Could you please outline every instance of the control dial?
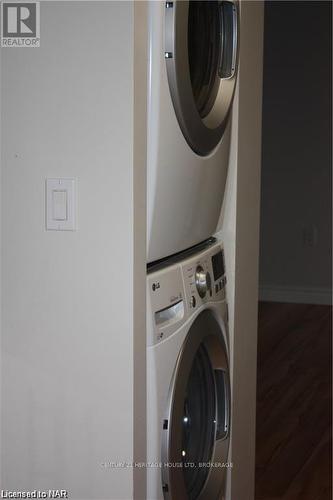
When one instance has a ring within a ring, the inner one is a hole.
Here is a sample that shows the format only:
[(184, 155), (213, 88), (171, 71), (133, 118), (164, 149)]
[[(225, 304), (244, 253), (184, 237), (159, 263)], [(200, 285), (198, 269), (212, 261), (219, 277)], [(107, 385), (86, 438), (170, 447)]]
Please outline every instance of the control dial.
[(211, 287), (211, 279), (210, 274), (205, 272), (203, 268), (199, 265), (196, 269), (195, 276), (195, 281), (197, 290), (200, 297), (203, 298), (205, 297), (206, 293)]

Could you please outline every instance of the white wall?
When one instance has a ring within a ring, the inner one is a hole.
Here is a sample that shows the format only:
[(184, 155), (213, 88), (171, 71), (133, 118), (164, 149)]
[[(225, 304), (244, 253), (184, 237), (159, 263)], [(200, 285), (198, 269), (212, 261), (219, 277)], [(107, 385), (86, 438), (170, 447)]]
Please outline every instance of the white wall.
[(265, 45), (264, 68), (262, 197), (261, 210), (261, 248), (260, 271), (261, 299), (270, 300), (328, 303), (331, 298), (331, 159), (330, 155), (331, 139), (330, 117), (331, 109), (331, 57), (330, 53), (331, 41), (330, 25), (331, 19), (331, 2), (288, 2), (288, 10), (285, 2), (266, 2), (265, 13)]
[[(132, 461), (134, 436), (133, 407), (133, 232), (134, 223), (133, 186), (133, 84), (134, 6), (128, 2), (41, 2), (41, 47), (37, 49), (2, 49), (2, 297), (2, 366), (1, 489), (24, 490), (66, 488), (73, 499), (131, 499), (133, 486), (133, 470), (104, 467), (103, 462)], [(74, 232), (45, 231), (45, 177), (78, 177), (78, 230)]]
[(232, 119), (232, 140), (226, 194), (219, 224), (221, 229), (219, 234), (224, 242), (228, 282), (227, 290), (230, 315), (229, 319), (231, 347), (232, 399), (233, 397), (232, 418), (231, 458), (233, 465), (230, 476), (230, 493), (232, 500), (254, 500), (255, 460), (256, 370), (257, 335), (258, 273), (259, 239), (261, 140), (262, 66), (263, 62), (263, 2), (243, 1), (241, 5), (239, 73)]
[[(237, 156), (238, 142), (237, 137), (238, 133), (239, 95), (239, 85), (237, 81), (233, 104), (232, 117), (232, 126), (228, 173), (226, 183), (225, 192), (218, 228), (217, 237), (223, 242), (227, 280), (227, 297), (229, 317), (229, 324), (230, 366), (231, 387), (233, 387), (234, 373), (234, 333), (235, 299), (235, 269), (236, 247), (236, 217), (237, 195)], [(227, 490), (226, 497), (231, 499), (231, 481), (234, 476), (232, 469), (227, 469)], [(231, 435), (229, 456), (231, 461), (233, 456), (233, 443)], [(233, 426), (231, 426), (231, 434), (233, 433)]]
[[(133, 295), (133, 348), (134, 352), (133, 365), (134, 384), (133, 389), (133, 431), (134, 435), (133, 452), (133, 462), (146, 462), (146, 327), (146, 211), (147, 139), (147, 75), (148, 53), (147, 35), (148, 31), (148, 3), (142, 0), (134, 3), (134, 131), (133, 188), (134, 230), (133, 236), (134, 254)], [(146, 496), (146, 468), (134, 467), (133, 472), (133, 499), (138, 500), (144, 500)]]

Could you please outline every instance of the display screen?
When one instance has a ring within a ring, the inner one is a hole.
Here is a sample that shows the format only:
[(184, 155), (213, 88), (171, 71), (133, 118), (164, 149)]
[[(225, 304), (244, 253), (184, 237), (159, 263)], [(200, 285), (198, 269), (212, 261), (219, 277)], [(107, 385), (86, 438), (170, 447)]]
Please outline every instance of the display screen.
[(223, 258), (222, 252), (220, 250), (218, 253), (213, 256), (212, 257), (212, 264), (213, 268), (214, 280), (216, 280), (223, 276), (225, 272)]

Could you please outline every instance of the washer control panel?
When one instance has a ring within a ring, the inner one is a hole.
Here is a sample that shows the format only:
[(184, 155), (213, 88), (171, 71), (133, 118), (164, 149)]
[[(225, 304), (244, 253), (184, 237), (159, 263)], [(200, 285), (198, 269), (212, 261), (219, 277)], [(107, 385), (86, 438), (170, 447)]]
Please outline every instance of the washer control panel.
[(221, 244), (217, 244), (201, 253), (199, 257), (194, 257), (183, 264), (183, 276), (185, 288), (185, 294), (187, 298), (188, 306), (191, 311), (207, 301), (224, 300), (226, 296), (225, 290), (226, 280), (223, 248)]
[(221, 245), (217, 243), (197, 255), (148, 275), (147, 282), (147, 345), (154, 345), (166, 339), (176, 331), (199, 307), (208, 302), (223, 301), (226, 297), (225, 287), (226, 281), (223, 249)]

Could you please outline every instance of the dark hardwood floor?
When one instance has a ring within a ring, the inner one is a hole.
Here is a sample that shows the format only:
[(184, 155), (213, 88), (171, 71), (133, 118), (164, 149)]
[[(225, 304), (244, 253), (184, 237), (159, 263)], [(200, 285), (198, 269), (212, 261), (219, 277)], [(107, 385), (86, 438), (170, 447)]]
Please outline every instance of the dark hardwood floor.
[(256, 494), (256, 500), (331, 500), (331, 475), (332, 471), (331, 450), (331, 312), (330, 306), (272, 303), (259, 303), (258, 366), (257, 407)]

